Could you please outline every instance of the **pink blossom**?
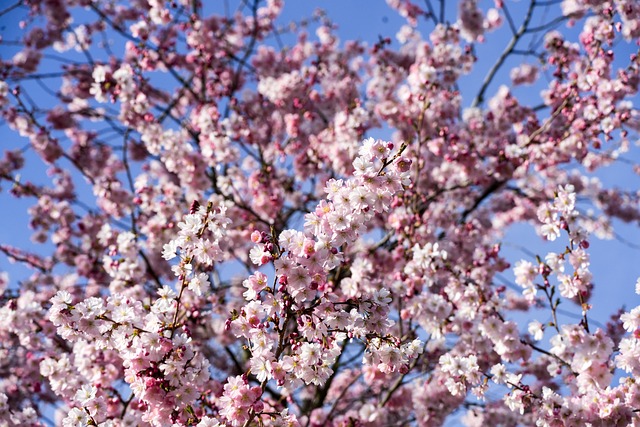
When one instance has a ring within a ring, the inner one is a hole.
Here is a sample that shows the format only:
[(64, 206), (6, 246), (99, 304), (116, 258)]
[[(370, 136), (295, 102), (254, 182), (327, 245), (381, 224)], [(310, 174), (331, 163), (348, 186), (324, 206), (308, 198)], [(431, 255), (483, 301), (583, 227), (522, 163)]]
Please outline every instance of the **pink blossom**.
[[(4, 211), (18, 218), (24, 202), (31, 236), (26, 246), (12, 228), (0, 244), (0, 257), (9, 262), (0, 279), (0, 419), (11, 425), (45, 425), (49, 406), (55, 409), (56, 425), (151, 426), (447, 425), (458, 417), (469, 425), (631, 425), (640, 407), (640, 310), (633, 305), (615, 312), (608, 323), (599, 318), (602, 286), (612, 287), (599, 272), (598, 239), (615, 237), (620, 222), (640, 222), (640, 196), (625, 180), (614, 185), (602, 175), (605, 167), (639, 170), (635, 145), (640, 121), (634, 106), (640, 80), (639, 58), (624, 51), (640, 32), (640, 10), (632, 0), (527, 2), (516, 8), (504, 0), (443, 2), (387, 1), (406, 23), (378, 37), (348, 40), (330, 11), (289, 20), (284, 1), (230, 1), (228, 7), (189, 0), (128, 2), (35, 1), (2, 11), (19, 30), (7, 45), (8, 59), (0, 63), (0, 114), (8, 132), (0, 162), (0, 190), (19, 201)], [(547, 248), (539, 254), (534, 238), (514, 244), (504, 234), (514, 226), (534, 228)]]

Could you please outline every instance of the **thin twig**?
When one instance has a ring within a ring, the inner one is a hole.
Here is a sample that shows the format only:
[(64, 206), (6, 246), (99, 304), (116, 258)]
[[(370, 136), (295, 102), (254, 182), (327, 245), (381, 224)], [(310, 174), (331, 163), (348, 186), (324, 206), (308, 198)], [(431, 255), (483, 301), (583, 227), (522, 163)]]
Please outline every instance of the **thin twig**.
[(488, 73), (484, 80), (479, 92), (472, 103), (472, 107), (476, 107), (480, 104), (484, 102), (485, 93), (498, 71), (512, 52), (520, 39), (527, 31), (533, 12), (535, 4), (535, 1), (531, 0), (525, 17), (522, 24), (518, 30), (514, 35), (501, 55)]

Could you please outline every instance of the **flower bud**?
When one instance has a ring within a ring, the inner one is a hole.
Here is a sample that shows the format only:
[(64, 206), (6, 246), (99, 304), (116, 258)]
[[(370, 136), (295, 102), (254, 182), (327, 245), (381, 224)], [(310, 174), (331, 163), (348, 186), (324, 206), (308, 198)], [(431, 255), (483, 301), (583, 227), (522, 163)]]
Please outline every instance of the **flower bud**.
[(256, 244), (261, 242), (262, 240), (262, 235), (260, 231), (259, 231), (256, 230), (251, 233), (251, 241)]
[(397, 170), (402, 173), (407, 172), (409, 171), (411, 166), (412, 162), (411, 160), (404, 157), (402, 157), (397, 160), (396, 165)]

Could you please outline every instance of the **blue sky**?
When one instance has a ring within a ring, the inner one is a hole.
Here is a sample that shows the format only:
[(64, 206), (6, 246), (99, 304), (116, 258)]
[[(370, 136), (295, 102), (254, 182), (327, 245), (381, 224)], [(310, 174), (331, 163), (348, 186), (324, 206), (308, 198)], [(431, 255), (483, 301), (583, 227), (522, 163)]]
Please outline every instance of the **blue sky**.
[[(591, 302), (594, 307), (589, 317), (604, 324), (611, 314), (623, 305), (630, 309), (640, 304), (640, 297), (635, 294), (635, 283), (640, 274), (640, 250), (636, 247), (631, 247), (617, 240), (599, 240), (594, 237), (590, 239), (591, 268), (596, 286)], [(386, 5), (385, 0), (327, 0), (320, 2), (302, 0), (285, 3), (283, 18), (295, 20), (311, 14), (320, 4), (337, 26), (336, 32), (342, 42), (353, 39), (375, 42), (379, 36), (395, 38), (398, 29), (407, 22)], [(487, 33), (485, 42), (475, 46), (478, 61), (472, 73), (460, 79), (460, 88), (464, 101), (464, 105), (468, 105), (476, 94), (485, 75), (511, 38), (505, 22), (502, 28), (493, 33)], [(511, 228), (505, 234), (503, 251), (513, 266), (518, 259), (531, 259), (529, 252), (544, 256), (547, 252), (559, 249), (559, 245), (567, 243), (562, 238), (555, 242), (546, 242), (539, 238), (531, 225), (522, 224)], [(640, 177), (632, 171), (629, 165), (619, 162), (595, 174), (606, 187), (618, 187), (626, 189), (640, 190)], [(534, 87), (522, 86), (514, 89), (514, 93), (525, 105), (536, 105), (540, 103), (539, 92), (547, 85), (543, 74)], [(487, 92), (489, 99), (501, 84), (511, 85), (508, 76), (511, 68), (522, 61), (522, 57), (511, 58), (504, 66)], [(627, 241), (640, 246), (640, 231), (637, 226), (626, 224), (616, 220), (613, 229)], [(517, 27), (524, 16), (528, 2), (524, 0), (506, 0)], [(456, 20), (457, 2), (446, 1), (446, 18), (452, 22)], [(564, 23), (557, 28), (569, 38), (576, 39), (581, 27), (568, 28)], [(417, 26), (425, 39), (433, 27), (432, 23), (421, 20)], [(561, 309), (579, 316), (580, 308), (570, 303), (561, 304)], [(622, 55), (632, 54), (635, 50), (632, 43), (616, 47)], [(637, 147), (633, 147), (626, 157), (638, 163), (640, 159)], [(493, 1), (479, 1), (481, 8), (493, 7)], [(575, 322), (573, 317), (560, 315), (560, 321)], [(543, 16), (537, 13), (532, 22), (536, 25)], [(384, 130), (379, 130), (381, 138), (390, 137)], [(510, 280), (514, 277), (509, 270), (503, 275)], [(549, 10), (549, 16), (557, 15), (557, 10)], [(522, 44), (523, 48), (528, 46), (529, 40), (524, 39)], [(535, 58), (526, 58), (527, 62), (535, 64)], [(439, 1), (432, 1), (433, 6), (437, 9)], [(414, 2), (421, 5), (425, 2)]]
[[(307, 0), (287, 1), (280, 21), (284, 24), (311, 16), (320, 5), (337, 27), (336, 33), (342, 42), (354, 39), (374, 43), (381, 37), (390, 37), (395, 43), (395, 35), (405, 21), (386, 5), (385, 0), (327, 0), (320, 2)], [(604, 322), (612, 312), (623, 304), (632, 307), (640, 303), (640, 299), (634, 292), (634, 284), (640, 273), (640, 250), (617, 241), (601, 241), (594, 238), (590, 249), (592, 268), (596, 285), (591, 316), (595, 319)], [(0, 216), (5, 226), (0, 228), (0, 242), (31, 249), (41, 253), (47, 253), (46, 247), (31, 244), (26, 211), (34, 202), (29, 199), (16, 199), (6, 193), (10, 187), (4, 182), (0, 194)], [(475, 46), (478, 61), (472, 73), (460, 79), (460, 89), (465, 105), (469, 105), (486, 73), (509, 40), (510, 35), (505, 24), (500, 30), (486, 35), (486, 42)], [(543, 242), (529, 225), (520, 225), (508, 230), (504, 239), (505, 253), (512, 264), (519, 259), (530, 257), (522, 249), (542, 255), (558, 245)], [(640, 189), (640, 180), (627, 164), (617, 163), (612, 167), (599, 171), (597, 175), (605, 186), (618, 186), (629, 189)], [(28, 149), (26, 154), (29, 167), (23, 173), (23, 178), (42, 183), (47, 182), (46, 167)], [(540, 103), (539, 92), (547, 84), (543, 75), (535, 86), (514, 88), (514, 93), (531, 106)], [(0, 32), (5, 40), (16, 40), (21, 33), (15, 13), (0, 18)], [(20, 137), (3, 124), (0, 128), (0, 140), (3, 148), (12, 149), (29, 145), (26, 139)], [(640, 233), (637, 227), (623, 224), (616, 220), (615, 231), (627, 241), (633, 243), (640, 242)], [(514, 57), (503, 68), (486, 94), (490, 98), (500, 84), (509, 84), (508, 75), (510, 68), (518, 63), (521, 57)], [(511, 0), (506, 3), (518, 26), (528, 2), (522, 0)], [(22, 277), (26, 270), (17, 265), (10, 265), (5, 256), (0, 256), (0, 270), (9, 271), (14, 280)], [(7, 60), (16, 52), (16, 46), (0, 45), (0, 58)], [(455, 2), (446, 1), (446, 16), (449, 21), (455, 21), (456, 11)], [(433, 27), (430, 21), (420, 20), (417, 28), (426, 38)], [(389, 130), (379, 129), (371, 132), (371, 137), (390, 138)], [(558, 28), (569, 37), (575, 37), (579, 28), (568, 29), (564, 24)], [(579, 313), (578, 308), (565, 303), (565, 310)], [(632, 150), (627, 157), (638, 162), (638, 153)], [(623, 51), (632, 52), (633, 45), (617, 47)], [(480, 1), (481, 7), (493, 6), (493, 1)], [(215, 8), (212, 3), (205, 2), (205, 8)], [(89, 189), (81, 180), (77, 180), (79, 185)], [(527, 58), (528, 62), (535, 63), (534, 58)], [(510, 271), (504, 277), (511, 279)], [(68, 51), (67, 55), (80, 55)], [(439, 2), (432, 2), (436, 8)]]
[[(590, 318), (599, 323), (605, 323), (613, 312), (624, 304), (629, 309), (640, 304), (640, 298), (634, 291), (636, 279), (640, 276), (640, 250), (616, 240), (604, 241), (591, 238), (591, 268), (596, 286), (591, 302), (594, 308), (590, 313)], [(326, 0), (321, 2), (308, 0), (290, 0), (285, 6), (282, 23), (310, 16), (317, 7), (321, 6), (338, 27), (336, 32), (342, 42), (353, 39), (376, 42), (379, 36), (395, 38), (395, 34), (405, 21), (389, 8), (384, 0)], [(46, 253), (46, 248), (36, 247), (30, 242), (29, 218), (25, 211), (35, 202), (30, 199), (17, 200), (6, 193), (10, 187), (4, 182), (0, 194), (0, 217), (3, 225), (0, 229), (0, 243), (5, 243)], [(461, 79), (460, 86), (465, 105), (469, 105), (487, 71), (508, 42), (510, 35), (505, 25), (501, 30), (487, 34), (485, 43), (476, 45), (476, 53), (479, 59), (472, 74)], [(531, 259), (528, 251), (543, 256), (549, 251), (557, 249), (563, 242), (545, 242), (537, 237), (531, 225), (520, 225), (507, 230), (504, 239), (504, 253), (513, 266), (518, 259)], [(636, 190), (640, 189), (640, 179), (627, 164), (618, 163), (595, 174), (602, 180), (605, 187), (612, 186)], [(46, 167), (27, 150), (29, 168), (24, 171), (23, 176), (36, 182), (46, 182)], [(534, 87), (518, 88), (513, 92), (529, 105), (540, 104), (539, 91), (547, 84), (543, 75)], [(9, 129), (5, 124), (0, 129), (0, 145), (3, 150), (26, 146), (28, 142)], [(615, 232), (631, 244), (640, 244), (640, 231), (637, 226), (626, 225), (614, 220)], [(20, 33), (14, 14), (0, 18), (0, 32), (5, 40), (15, 39)], [(488, 91), (488, 97), (495, 93), (500, 83), (510, 84), (507, 77), (511, 67), (519, 63), (521, 58), (515, 57), (505, 65)], [(26, 270), (17, 265), (10, 264), (4, 255), (0, 255), (0, 270), (8, 271), (14, 280), (24, 276)], [(505, 0), (518, 26), (528, 2), (524, 0)], [(579, 307), (565, 302), (560, 307), (570, 315), (560, 314), (560, 321), (577, 322), (570, 314), (579, 315)], [(11, 57), (17, 48), (0, 44), (0, 57), (5, 60)], [(417, 28), (426, 38), (433, 27), (431, 22), (421, 20)], [(447, 10), (446, 16), (451, 21), (455, 20), (455, 2), (446, 0)], [(626, 154), (627, 158), (639, 164), (638, 147), (632, 147), (632, 151)], [(381, 129), (368, 135), (383, 138), (391, 136), (387, 130)], [(568, 29), (562, 24), (560, 31), (574, 37), (578, 29)], [(634, 47), (630, 45), (620, 45), (620, 51), (632, 53)], [(493, 5), (493, 1), (485, 0), (479, 2), (482, 8)], [(509, 281), (514, 277), (508, 270), (503, 276)], [(432, 1), (436, 8), (440, 2)], [(532, 57), (527, 62), (536, 63)], [(544, 317), (540, 321), (550, 320)]]

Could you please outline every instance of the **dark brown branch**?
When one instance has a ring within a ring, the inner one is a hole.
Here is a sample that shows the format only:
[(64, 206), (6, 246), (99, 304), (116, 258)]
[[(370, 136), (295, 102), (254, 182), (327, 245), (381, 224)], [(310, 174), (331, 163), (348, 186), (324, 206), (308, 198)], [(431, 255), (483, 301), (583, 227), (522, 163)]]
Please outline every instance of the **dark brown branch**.
[(495, 76), (507, 59), (510, 56), (518, 42), (528, 29), (535, 5), (535, 1), (531, 0), (527, 12), (522, 24), (496, 62), (490, 70), (484, 80), (479, 92), (472, 103), (472, 107), (476, 107), (484, 102), (485, 94), (489, 86), (492, 82)]

